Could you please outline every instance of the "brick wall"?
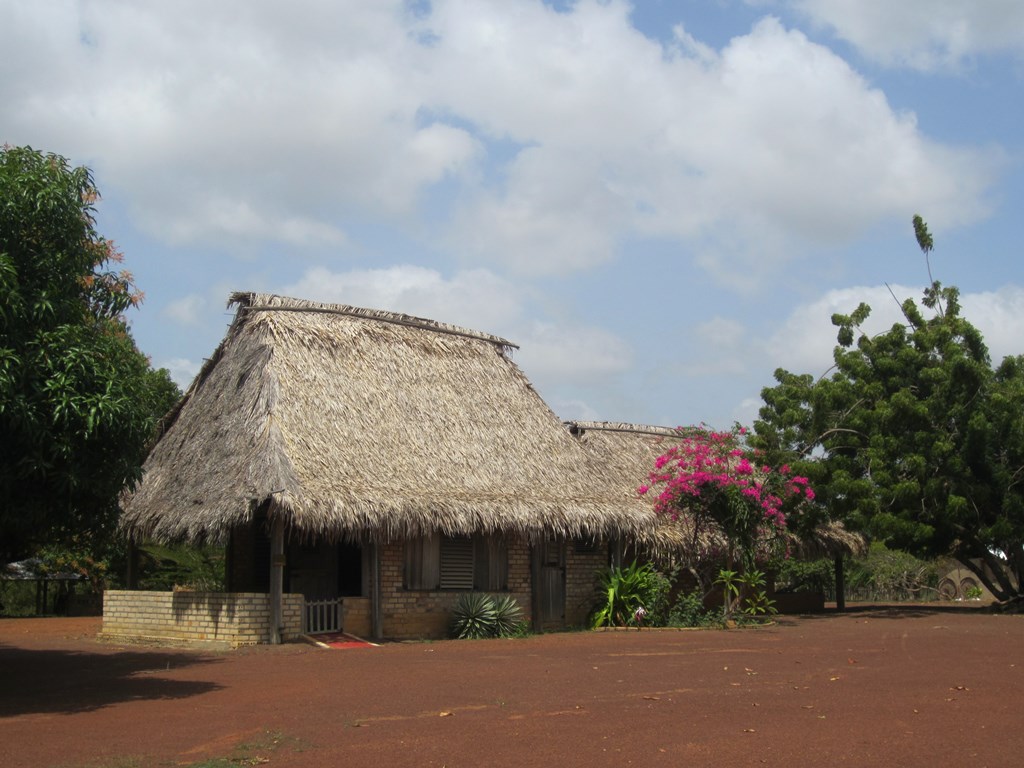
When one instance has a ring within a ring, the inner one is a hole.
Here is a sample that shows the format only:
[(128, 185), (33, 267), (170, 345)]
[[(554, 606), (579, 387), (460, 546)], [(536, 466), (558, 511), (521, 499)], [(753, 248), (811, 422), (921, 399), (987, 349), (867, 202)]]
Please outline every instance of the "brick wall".
[[(399, 639), (443, 638), (449, 635), (453, 607), (463, 591), (405, 590), (403, 584), (404, 542), (394, 542), (381, 546), (381, 594), (382, 628), (384, 637)], [(513, 539), (508, 545), (508, 594), (515, 598), (523, 611), (523, 619), (528, 622), (531, 614), (530, 548), (526, 540)]]
[(567, 626), (585, 626), (596, 601), (596, 580), (598, 572), (608, 566), (608, 545), (604, 543), (586, 547), (577, 547), (573, 541), (567, 543), (566, 562), (566, 603), (565, 618)]
[[(270, 642), (270, 608), (269, 595), (260, 593), (218, 593), (182, 591), (164, 592), (109, 590), (104, 593), (103, 618), (101, 633), (104, 637), (122, 639), (220, 642), (232, 647)], [(287, 594), (283, 596), (282, 638), (287, 640), (300, 636), (302, 627), (303, 595)]]
[(371, 602), (369, 598), (353, 597), (343, 597), (342, 602), (342, 627), (344, 632), (363, 638), (370, 638), (372, 631)]

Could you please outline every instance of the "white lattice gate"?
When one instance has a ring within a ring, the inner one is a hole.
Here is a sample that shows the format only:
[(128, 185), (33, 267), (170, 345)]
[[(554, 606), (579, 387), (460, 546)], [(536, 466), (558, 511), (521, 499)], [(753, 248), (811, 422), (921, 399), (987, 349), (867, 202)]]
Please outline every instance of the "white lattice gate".
[(342, 631), (342, 601), (339, 597), (329, 599), (306, 601), (304, 616), (304, 633), (309, 634), (319, 634)]

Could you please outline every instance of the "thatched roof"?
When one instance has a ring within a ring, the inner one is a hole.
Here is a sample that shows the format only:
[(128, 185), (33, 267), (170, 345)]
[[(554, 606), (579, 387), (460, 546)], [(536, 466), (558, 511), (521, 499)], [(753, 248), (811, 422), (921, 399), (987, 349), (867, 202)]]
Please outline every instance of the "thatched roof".
[(637, 498), (637, 487), (647, 482), (648, 475), (653, 468), (656, 459), (681, 442), (684, 436), (678, 429), (663, 427), (615, 422), (567, 421), (566, 426), (588, 452), (599, 461), (603, 471), (603, 482), (609, 494), (617, 494), (625, 498)]
[[(637, 498), (637, 487), (646, 482), (657, 458), (679, 443), (686, 436), (678, 429), (655, 426), (612, 422), (570, 421), (565, 423), (570, 431), (601, 465), (604, 489), (610, 497)], [(714, 532), (702, 532), (695, 538), (693, 528), (684, 520), (672, 522), (659, 515), (658, 521), (638, 535), (636, 541), (655, 556), (670, 557), (675, 552), (696, 547), (703, 549), (724, 548), (724, 539), (716, 542)], [(790, 550), (802, 557), (813, 558), (848, 553), (858, 555), (866, 553), (867, 545), (863, 536), (849, 531), (839, 522), (830, 521), (817, 527), (807, 536), (790, 536)]]
[(333, 537), (367, 535), (386, 540), (436, 531), (452, 534), (496, 531), (593, 537), (637, 533), (650, 523), (649, 508), (634, 497), (630, 503), (613, 502), (592, 488), (589, 452), (570, 436), (510, 358), (514, 344), (494, 336), (405, 315), (250, 293), (235, 293), (229, 301), (239, 309), (227, 335), (195, 379), (146, 460), (140, 486), (123, 500), (122, 528), (135, 538), (219, 540), (232, 526), (249, 521), (265, 502), (300, 535)]
[(791, 544), (791, 552), (802, 559), (815, 559), (847, 554), (859, 557), (866, 555), (870, 544), (863, 535), (849, 530), (839, 521), (828, 521), (818, 526), (807, 535), (794, 539)]
[[(637, 487), (646, 482), (657, 458), (684, 439), (680, 430), (664, 427), (617, 422), (567, 421), (566, 426), (598, 463), (601, 468), (601, 484), (604, 491), (611, 498), (630, 500), (638, 498)], [(645, 498), (643, 502), (652, 518), (652, 524), (631, 541), (657, 560), (671, 560), (679, 551), (712, 548), (715, 544), (724, 549), (725, 541), (712, 541), (711, 532), (701, 531), (697, 536), (700, 542), (695, 542), (692, 526), (687, 526), (685, 520), (673, 521), (654, 512), (651, 500)]]

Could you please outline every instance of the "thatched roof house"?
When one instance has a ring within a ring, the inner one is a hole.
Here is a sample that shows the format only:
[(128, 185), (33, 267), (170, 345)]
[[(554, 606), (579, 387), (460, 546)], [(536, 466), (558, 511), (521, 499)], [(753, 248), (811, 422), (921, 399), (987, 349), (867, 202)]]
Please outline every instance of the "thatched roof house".
[(123, 529), (135, 538), (219, 540), (234, 526), (247, 522), (267, 501), (295, 534), (313, 537), (371, 536), (388, 540), (438, 531), (448, 534), (500, 531), (585, 537), (636, 533), (649, 523), (647, 507), (640, 503), (613, 503), (592, 488), (588, 453), (570, 436), (509, 356), (515, 345), (495, 336), (410, 316), (253, 293), (236, 293), (230, 299), (238, 313), (221, 345), (204, 366), (165, 426), (144, 467), (141, 485), (124, 500)]
[(488, 334), (400, 314), (251, 293), (235, 293), (229, 301), (238, 310), (224, 340), (204, 366), (165, 425), (145, 464), (140, 485), (123, 499), (122, 529), (132, 539), (227, 542), (229, 593), (269, 593), (273, 612), (271, 642), (283, 637), (281, 613), (284, 593), (304, 594), (308, 605), (341, 598), (346, 616), (375, 637), (440, 636), (459, 590), (507, 591), (520, 601), (537, 628), (579, 623), (590, 606), (595, 569), (607, 564), (607, 540), (640, 535), (654, 522), (649, 506), (635, 497), (610, 496), (597, 484), (592, 455), (568, 433), (511, 359), (512, 343)]

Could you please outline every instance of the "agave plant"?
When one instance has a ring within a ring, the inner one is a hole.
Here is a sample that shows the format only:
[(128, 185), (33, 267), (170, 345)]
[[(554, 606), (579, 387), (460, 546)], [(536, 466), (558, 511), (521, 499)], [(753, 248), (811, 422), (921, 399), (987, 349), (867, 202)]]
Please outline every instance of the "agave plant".
[(494, 636), (496, 620), (495, 604), (493, 599), (489, 594), (473, 592), (461, 594), (453, 610), (452, 636), (459, 639), (476, 639)]
[(503, 595), (494, 598), (495, 630), (495, 636), (506, 637), (518, 634), (522, 622), (522, 609), (514, 598), (510, 595)]
[(522, 620), (522, 609), (513, 597), (506, 595), (496, 597), (485, 593), (472, 592), (461, 594), (453, 610), (452, 637), (459, 639), (477, 639), (491, 637), (505, 637), (517, 634)]

